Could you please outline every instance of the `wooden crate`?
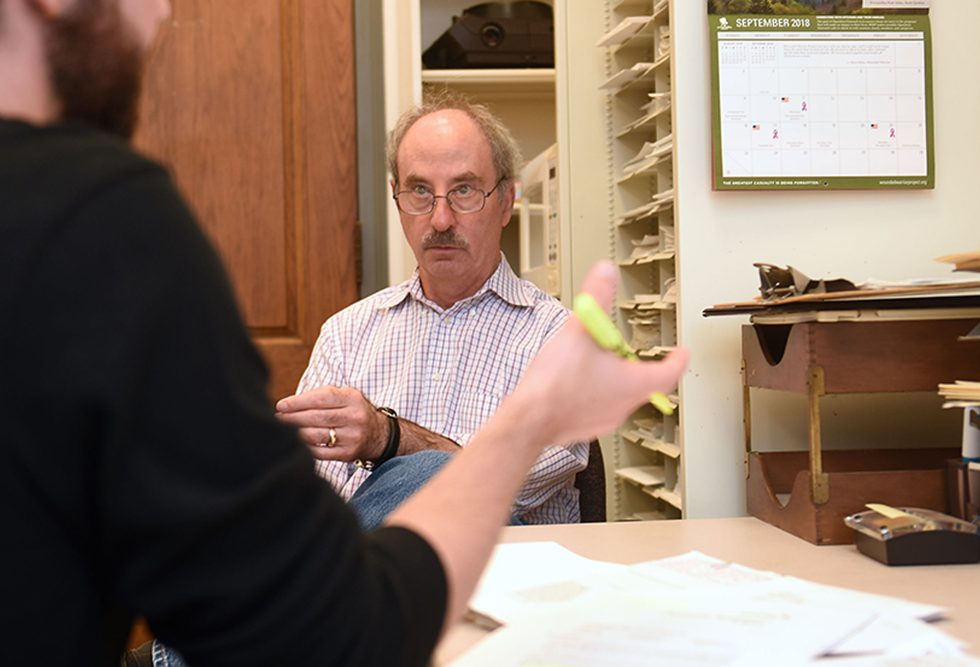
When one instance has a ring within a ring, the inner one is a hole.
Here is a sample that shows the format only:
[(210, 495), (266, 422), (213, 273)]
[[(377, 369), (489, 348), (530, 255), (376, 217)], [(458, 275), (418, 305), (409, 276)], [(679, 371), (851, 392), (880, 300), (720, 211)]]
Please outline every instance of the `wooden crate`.
[(845, 516), (864, 510), (866, 503), (877, 502), (895, 506), (917, 507), (946, 512), (945, 459), (958, 455), (957, 448), (921, 448), (923, 449), (835, 450), (824, 451), (822, 458), (828, 485), (828, 500), (823, 503), (814, 503), (810, 485), (809, 452), (750, 452), (749, 457), (749, 470), (747, 482), (747, 502), (749, 514), (817, 545), (853, 543), (853, 531), (842, 522)]
[[(845, 516), (863, 510), (867, 502), (918, 507), (947, 512), (945, 460), (960, 454), (955, 447), (904, 450), (864, 449), (856, 451), (824, 450), (821, 435), (821, 397), (832, 394), (935, 391), (939, 383), (980, 376), (980, 357), (973, 348), (956, 341), (976, 325), (976, 316), (924, 319), (917, 313), (916, 319), (863, 322), (810, 322), (744, 326), (742, 339), (744, 419), (747, 475), (747, 501), (749, 513), (816, 544), (853, 543), (853, 532), (842, 523)], [(751, 387), (806, 393), (809, 413), (809, 452), (754, 452), (751, 446)], [(789, 495), (785, 504), (777, 495)]]

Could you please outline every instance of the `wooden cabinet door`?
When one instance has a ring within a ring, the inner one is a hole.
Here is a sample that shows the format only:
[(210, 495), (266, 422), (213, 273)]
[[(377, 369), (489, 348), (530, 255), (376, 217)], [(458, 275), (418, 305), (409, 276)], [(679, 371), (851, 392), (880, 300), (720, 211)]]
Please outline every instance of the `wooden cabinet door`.
[(149, 61), (136, 147), (170, 165), (180, 188), (221, 255), (230, 274), (245, 321), (271, 368), (270, 397), (277, 398), (293, 393), (324, 319), (357, 299), (356, 144), (354, 82), (353, 2), (344, 0), (173, 0), (173, 15)]

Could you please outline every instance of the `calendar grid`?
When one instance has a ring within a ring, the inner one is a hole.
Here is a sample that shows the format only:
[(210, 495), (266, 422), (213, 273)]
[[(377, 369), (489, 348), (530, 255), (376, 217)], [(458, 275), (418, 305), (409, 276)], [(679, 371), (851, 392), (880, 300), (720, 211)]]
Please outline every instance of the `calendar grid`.
[[(856, 17), (842, 29), (841, 21), (823, 22), (820, 16), (802, 18), (800, 29), (759, 29), (757, 22), (740, 31), (738, 21), (712, 15), (715, 189), (859, 188), (917, 188), (934, 187), (931, 115), (931, 88), (928, 17)], [(821, 30), (824, 23), (832, 29)]]

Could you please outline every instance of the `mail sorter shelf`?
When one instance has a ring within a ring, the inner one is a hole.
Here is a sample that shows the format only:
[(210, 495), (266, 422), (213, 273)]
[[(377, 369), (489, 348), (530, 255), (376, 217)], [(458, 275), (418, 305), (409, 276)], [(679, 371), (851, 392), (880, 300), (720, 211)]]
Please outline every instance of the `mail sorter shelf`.
[[(828, 394), (935, 391), (938, 384), (965, 376), (980, 376), (980, 354), (956, 340), (977, 324), (974, 319), (867, 322), (812, 322), (784, 325), (744, 325), (742, 331), (743, 389), (748, 511), (753, 515), (816, 544), (852, 543), (853, 532), (843, 524), (843, 517), (862, 509), (867, 502), (914, 506), (945, 511), (944, 459), (958, 455), (956, 448), (928, 448), (921, 450), (866, 449), (850, 452), (822, 450), (820, 399)], [(809, 452), (756, 452), (751, 449), (751, 388), (761, 388), (806, 393), (809, 412)]]

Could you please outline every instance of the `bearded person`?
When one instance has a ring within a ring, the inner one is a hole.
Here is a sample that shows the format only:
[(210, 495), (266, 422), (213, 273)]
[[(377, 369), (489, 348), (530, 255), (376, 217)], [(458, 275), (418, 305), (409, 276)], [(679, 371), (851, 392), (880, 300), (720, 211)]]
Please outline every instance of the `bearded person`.
[[(142, 62), (170, 8), (167, 0), (0, 0), (0, 473), (0, 665), (118, 665), (134, 617), (146, 618), (154, 635), (195, 665), (426, 665), (442, 631), (460, 619), (528, 471), (548, 443), (570, 443), (612, 430), (653, 391), (671, 391), (686, 364), (683, 350), (662, 363), (629, 363), (598, 347), (579, 323), (570, 321), (545, 345), (513, 392), (436, 478), (386, 518), (382, 527), (366, 533), (347, 504), (313, 471), (313, 459), (293, 426), (278, 418), (266, 397), (267, 370), (244, 328), (220, 262), (163, 168), (132, 151), (127, 141), (136, 124)], [(582, 286), (608, 309), (614, 297), (616, 268), (608, 263), (595, 267)], [(280, 401), (281, 413), (302, 411), (302, 395)]]

